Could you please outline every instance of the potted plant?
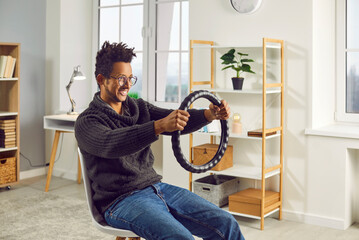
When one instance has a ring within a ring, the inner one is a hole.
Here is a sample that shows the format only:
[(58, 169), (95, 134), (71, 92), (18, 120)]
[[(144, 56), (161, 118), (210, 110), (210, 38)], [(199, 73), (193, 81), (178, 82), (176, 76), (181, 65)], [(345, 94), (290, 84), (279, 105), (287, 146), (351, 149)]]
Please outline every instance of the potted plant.
[(254, 60), (246, 58), (242, 58), (248, 56), (248, 54), (240, 53), (242, 52), (238, 52), (236, 53), (240, 56), (236, 57), (235, 54), (235, 49), (231, 49), (219, 59), (223, 60), (222, 64), (227, 65), (229, 65), (221, 69), (224, 70), (230, 68), (231, 68), (237, 72), (236, 77), (232, 77), (233, 88), (236, 90), (241, 90), (243, 85), (243, 82), (244, 78), (239, 75), (244, 72), (252, 73), (256, 73), (251, 70), (251, 66), (247, 63), (252, 62), (254, 62)]

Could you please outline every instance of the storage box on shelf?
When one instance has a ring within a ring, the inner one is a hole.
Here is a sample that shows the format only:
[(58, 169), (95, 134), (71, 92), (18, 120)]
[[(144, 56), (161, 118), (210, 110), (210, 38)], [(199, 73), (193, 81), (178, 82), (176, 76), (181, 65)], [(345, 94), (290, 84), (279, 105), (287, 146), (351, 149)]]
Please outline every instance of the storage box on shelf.
[[(260, 218), (261, 214), (262, 190), (250, 188), (245, 190), (238, 192), (229, 196), (229, 211), (239, 213), (250, 215), (259, 216)], [(264, 215), (276, 209), (280, 204), (280, 198), (278, 192), (269, 191), (265, 191), (264, 206)]]
[[(202, 165), (206, 163), (212, 159), (216, 153), (218, 148), (218, 144), (204, 144), (197, 146), (193, 147), (194, 156), (193, 163), (193, 164), (198, 165)], [(228, 145), (225, 153), (220, 162), (214, 167), (210, 170), (216, 171), (219, 171), (224, 170), (233, 166), (233, 146), (229, 145)]]
[[(229, 139), (240, 139), (243, 141), (257, 141), (261, 146), (261, 156), (261, 160), (251, 160), (257, 162), (256, 166), (246, 165), (243, 160), (234, 155), (233, 158), (233, 167), (228, 168), (218, 172), (212, 170), (208, 173), (219, 173), (224, 175), (248, 179), (261, 182), (261, 189), (249, 189), (236, 193), (231, 196), (230, 209), (224, 208), (235, 215), (243, 216), (261, 220), (259, 228), (264, 229), (264, 217), (268, 216), (274, 212), (279, 211), (279, 220), (282, 216), (283, 154), (283, 113), (284, 73), (283, 69), (284, 65), (284, 55), (283, 40), (263, 38), (262, 46), (253, 47), (244, 47), (246, 50), (255, 48), (259, 53), (262, 52), (262, 58), (256, 60), (257, 63), (261, 64), (263, 70), (261, 88), (237, 90), (227, 89), (222, 86), (218, 87), (215, 83), (215, 67), (220, 64), (215, 62), (215, 51), (226, 51), (226, 48), (241, 48), (243, 47), (225, 46), (215, 46), (213, 41), (190, 40), (190, 90), (206, 89), (226, 99), (230, 106), (238, 103), (233, 100), (234, 93), (242, 98), (248, 97), (252, 99), (257, 96), (262, 99), (261, 104), (258, 104), (258, 109), (262, 108), (261, 115), (261, 125), (260, 129), (249, 133), (236, 134), (230, 133)], [(194, 81), (193, 72), (195, 63), (194, 51), (196, 48), (202, 51), (207, 48), (210, 52), (210, 81)], [(280, 94), (280, 124), (273, 124), (277, 127), (271, 128), (267, 128), (267, 100), (268, 96), (275, 98)], [(278, 156), (279, 160), (279, 164), (272, 164), (266, 167), (266, 142), (271, 139), (279, 139), (278, 147), (279, 151)], [(268, 65), (273, 59), (267, 60), (267, 51), (269, 51), (268, 57), (275, 57), (278, 61), (278, 82), (267, 81), (267, 69)], [(215, 139), (220, 136), (220, 133), (196, 133), (190, 134), (190, 161), (195, 162), (194, 149), (193, 150), (194, 135), (202, 135), (211, 136), (211, 143), (214, 143)], [(267, 179), (273, 176), (279, 176), (279, 183), (278, 192), (265, 191)], [(241, 143), (236, 141), (232, 148), (236, 149)], [(190, 172), (190, 190), (192, 187), (192, 175)], [(272, 55), (273, 50), (277, 52)]]
[(193, 184), (194, 189), (194, 193), (211, 202), (220, 207), (224, 206), (224, 205), (228, 204), (228, 197), (239, 190), (239, 178), (223, 175), (210, 175), (196, 180)]
[[(1, 95), (0, 104), (0, 187), (6, 187), (10, 188), (11, 185), (18, 183), (19, 179), (19, 157), (20, 149), (19, 142), (20, 144), (19, 99), (20, 69), (20, 43), (0, 43), (0, 67), (0, 97)], [(7, 61), (4, 63), (4, 58)]]

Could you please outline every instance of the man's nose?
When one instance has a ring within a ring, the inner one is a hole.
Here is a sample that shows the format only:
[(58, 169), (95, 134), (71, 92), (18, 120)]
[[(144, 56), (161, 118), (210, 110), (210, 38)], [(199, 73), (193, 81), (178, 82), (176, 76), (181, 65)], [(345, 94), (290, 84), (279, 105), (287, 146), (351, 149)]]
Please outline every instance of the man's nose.
[(122, 88), (129, 88), (130, 86), (130, 82), (127, 78), (127, 80), (125, 80), (122, 86)]

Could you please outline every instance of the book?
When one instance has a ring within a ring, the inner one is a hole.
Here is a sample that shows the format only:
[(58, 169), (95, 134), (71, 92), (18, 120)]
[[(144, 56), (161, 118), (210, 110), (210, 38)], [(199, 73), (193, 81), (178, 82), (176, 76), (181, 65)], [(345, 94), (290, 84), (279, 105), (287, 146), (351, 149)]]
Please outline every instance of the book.
[(16, 129), (14, 128), (8, 128), (4, 129), (0, 128), (0, 134), (3, 134), (16, 133)]
[(8, 122), (0, 122), (0, 125), (16, 125), (16, 122), (14, 121), (10, 122), (12, 121)]
[(15, 66), (16, 62), (16, 58), (13, 58), (12, 64), (10, 72), (9, 78), (12, 78), (14, 75)]
[(0, 123), (0, 128), (15, 128), (16, 126), (16, 124), (14, 123), (4, 123), (6, 124)]
[(15, 144), (16, 140), (12, 140), (8, 141), (4, 140), (0, 140), (0, 144)]
[(15, 131), (8, 132), (10, 131), (7, 132), (4, 132), (0, 130), (0, 139), (3, 135), (4, 137), (7, 136), (13, 136), (14, 135), (15, 137), (16, 133)]
[(7, 56), (3, 55), (1, 55), (0, 58), (0, 78), (4, 78), (5, 69), (7, 60)]
[(7, 130), (7, 132), (16, 131), (16, 127), (14, 126), (9, 126), (11, 127), (7, 126), (0, 126), (0, 131), (3, 130)]
[(0, 123), (15, 123), (15, 119), (2, 119), (4, 120), (0, 120)]
[(15, 140), (16, 139), (16, 135), (14, 134), (12, 135), (0, 135), (0, 141), (3, 140), (7, 140), (11, 139)]
[[(248, 131), (247, 135), (253, 137), (262, 137), (262, 129), (257, 129), (249, 131)], [(266, 133), (266, 137), (267, 136), (273, 135), (277, 133), (276, 131), (272, 131), (274, 132), (270, 132)]]
[(1, 144), (0, 142), (0, 147), (5, 148), (17, 147), (16, 146), (16, 144)]
[(12, 56), (7, 56), (6, 66), (5, 69), (4, 78), (9, 78), (11, 68), (12, 64)]
[(16, 139), (14, 138), (7, 138), (3, 139), (0, 139), (0, 142), (5, 143), (11, 143), (16, 141)]
[(0, 139), (11, 138), (15, 138), (16, 136), (15, 131), (13, 134), (9, 134), (5, 135), (4, 134), (0, 134)]

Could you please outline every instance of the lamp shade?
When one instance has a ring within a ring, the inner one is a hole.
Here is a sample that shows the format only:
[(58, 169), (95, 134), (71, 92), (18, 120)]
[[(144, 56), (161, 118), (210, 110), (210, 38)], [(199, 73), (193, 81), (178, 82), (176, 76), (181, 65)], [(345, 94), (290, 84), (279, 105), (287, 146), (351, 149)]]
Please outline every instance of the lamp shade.
[(75, 67), (74, 68), (73, 77), (72, 75), (73, 80), (85, 80), (86, 78), (80, 70), (80, 65), (79, 65)]

